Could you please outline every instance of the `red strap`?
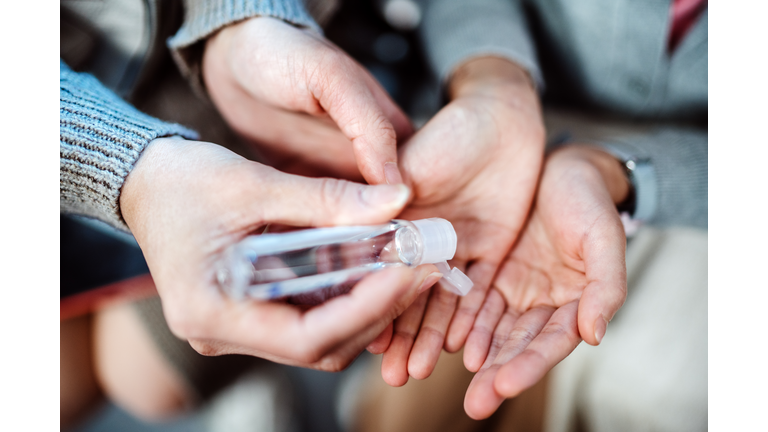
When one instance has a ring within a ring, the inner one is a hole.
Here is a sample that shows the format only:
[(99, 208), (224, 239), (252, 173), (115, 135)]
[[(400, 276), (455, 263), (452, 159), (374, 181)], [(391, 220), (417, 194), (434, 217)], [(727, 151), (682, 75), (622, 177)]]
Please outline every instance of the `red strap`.
[(157, 295), (157, 291), (150, 275), (145, 274), (81, 293), (70, 296), (60, 300), (60, 321), (79, 316), (95, 312), (108, 306), (127, 301), (133, 301)]
[(671, 27), (668, 42), (668, 52), (672, 53), (676, 48), (707, 6), (707, 0), (673, 0), (671, 11)]

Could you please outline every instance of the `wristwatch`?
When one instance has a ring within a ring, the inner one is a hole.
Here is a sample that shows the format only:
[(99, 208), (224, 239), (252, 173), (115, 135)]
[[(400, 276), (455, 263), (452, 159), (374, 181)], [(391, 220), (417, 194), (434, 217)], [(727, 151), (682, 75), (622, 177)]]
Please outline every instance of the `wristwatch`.
[(637, 157), (619, 153), (615, 148), (607, 148), (603, 147), (607, 150), (621, 161), (630, 184), (630, 190), (626, 199), (617, 205), (619, 212), (627, 212), (632, 219), (642, 221), (649, 220), (654, 214), (656, 210), (657, 198), (657, 187), (655, 171), (650, 159)]

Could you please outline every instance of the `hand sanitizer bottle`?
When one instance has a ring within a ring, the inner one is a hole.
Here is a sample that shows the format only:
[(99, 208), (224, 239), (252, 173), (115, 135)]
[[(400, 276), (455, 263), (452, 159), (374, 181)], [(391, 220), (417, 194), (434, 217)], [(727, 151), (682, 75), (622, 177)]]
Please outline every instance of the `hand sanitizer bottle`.
[[(358, 281), (369, 273), (392, 266), (417, 266), (421, 264), (435, 264), (443, 275), (441, 282), (444, 287), (460, 295), (465, 295), (473, 286), (472, 281), (457, 268), (450, 269), (446, 261), (453, 258), (457, 245), (457, 236), (451, 223), (445, 219), (432, 218), (413, 221), (393, 220), (386, 224), (367, 226), (351, 226), (309, 229), (284, 233), (249, 236), (226, 250), (217, 270), (217, 279), (224, 292), (236, 299), (252, 298), (265, 300), (286, 297), (311, 296), (322, 289), (321, 297), (325, 298), (348, 291)], [(306, 298), (299, 303), (317, 303), (317, 299)]]

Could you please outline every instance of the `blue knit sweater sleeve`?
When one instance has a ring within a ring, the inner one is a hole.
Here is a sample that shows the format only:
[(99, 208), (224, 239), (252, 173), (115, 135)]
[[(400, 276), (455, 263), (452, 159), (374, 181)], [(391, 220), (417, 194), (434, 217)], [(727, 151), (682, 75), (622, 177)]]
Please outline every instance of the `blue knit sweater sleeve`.
[(89, 74), (73, 72), (64, 62), (60, 60), (60, 211), (96, 218), (118, 228), (130, 231), (122, 217), (119, 206), (119, 196), (123, 183), (148, 143), (157, 137), (177, 135), (192, 139), (198, 138), (196, 133), (182, 126), (161, 121), (140, 112), (117, 96)]

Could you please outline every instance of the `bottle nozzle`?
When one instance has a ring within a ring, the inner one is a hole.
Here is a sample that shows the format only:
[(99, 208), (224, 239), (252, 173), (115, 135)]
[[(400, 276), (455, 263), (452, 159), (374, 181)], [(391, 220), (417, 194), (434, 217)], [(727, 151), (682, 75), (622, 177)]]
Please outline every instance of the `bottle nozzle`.
[(412, 221), (422, 235), (423, 243), (423, 255), (419, 264), (431, 263), (436, 265), (443, 276), (441, 280), (446, 288), (459, 295), (464, 296), (472, 289), (473, 283), (463, 272), (456, 268), (451, 269), (446, 260), (453, 259), (457, 246), (457, 235), (451, 223), (445, 219), (437, 218), (431, 218)]
[(443, 278), (439, 281), (443, 282), (444, 286), (451, 291), (461, 296), (466, 295), (471, 290), (474, 285), (470, 278), (457, 268), (455, 266), (452, 270), (447, 262), (443, 261), (435, 264), (440, 272), (443, 274)]

